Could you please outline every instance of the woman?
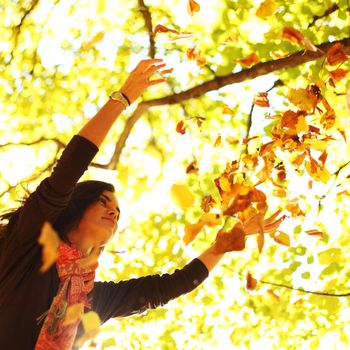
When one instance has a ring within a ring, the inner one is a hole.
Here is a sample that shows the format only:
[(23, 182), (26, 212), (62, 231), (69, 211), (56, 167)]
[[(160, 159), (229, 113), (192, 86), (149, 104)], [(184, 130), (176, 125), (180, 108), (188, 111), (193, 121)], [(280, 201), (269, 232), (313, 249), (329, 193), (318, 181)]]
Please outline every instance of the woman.
[[(182, 294), (190, 292), (204, 280), (223, 255), (222, 249), (218, 251), (218, 246), (223, 247), (222, 236), (218, 235), (216, 242), (200, 256), (173, 274), (155, 275), (119, 282), (93, 282), (97, 263), (80, 264), (91, 252), (104, 246), (116, 230), (120, 211), (112, 185), (98, 181), (77, 182), (91, 162), (115, 120), (125, 107), (136, 100), (147, 87), (161, 83), (164, 79), (149, 80), (150, 76), (165, 66), (160, 59), (142, 60), (131, 73), (119, 92), (112, 94), (110, 99), (101, 109), (72, 139), (65, 149), (52, 174), (44, 180), (19, 209), (3, 218), (8, 218), (8, 224), (3, 228), (0, 243), (0, 349), (8, 350), (57, 349), (72, 349), (80, 321), (68, 325), (63, 324), (67, 307), (83, 302), (86, 310), (91, 309), (98, 313), (103, 323), (112, 317), (125, 316), (141, 312), (148, 308), (155, 308)], [(61, 239), (58, 250), (58, 260), (46, 273), (41, 273), (42, 253), (38, 240), (42, 226), (45, 221), (50, 222), (59, 234)], [(256, 225), (251, 225), (250, 232), (256, 231)]]

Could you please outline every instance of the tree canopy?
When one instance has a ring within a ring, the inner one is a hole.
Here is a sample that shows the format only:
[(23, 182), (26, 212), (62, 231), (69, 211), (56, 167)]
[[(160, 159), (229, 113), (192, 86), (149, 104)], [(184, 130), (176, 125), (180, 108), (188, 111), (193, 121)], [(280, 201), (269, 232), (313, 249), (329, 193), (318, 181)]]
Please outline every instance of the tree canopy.
[[(259, 220), (280, 211), (286, 217), (275, 232), (247, 237), (245, 250), (228, 254), (205, 282), (193, 292), (144, 315), (108, 321), (94, 341), (97, 348), (140, 349), (335, 349), (349, 346), (349, 317), (350, 273), (345, 263), (350, 257), (349, 218), (350, 193), (349, 142), (350, 86), (349, 82), (350, 26), (350, 5), (348, 0), (283, 1), (279, 0), (166, 1), (154, 0), (122, 1), (22, 0), (1, 0), (0, 5), (1, 30), (0, 41), (0, 118), (0, 210), (16, 207), (16, 200), (24, 194), (23, 186), (32, 191), (51, 170), (71, 137), (106, 101), (110, 92), (117, 90), (140, 59), (150, 57), (164, 58), (168, 65), (167, 82), (148, 90), (138, 104), (133, 105), (119, 118), (83, 179), (101, 179), (115, 184), (121, 208), (121, 229), (100, 260), (99, 278), (116, 281), (149, 274), (170, 272), (194, 258), (214, 240), (219, 229), (228, 231), (236, 220), (244, 221), (255, 215)], [(212, 218), (204, 224), (203, 214), (216, 214)]]

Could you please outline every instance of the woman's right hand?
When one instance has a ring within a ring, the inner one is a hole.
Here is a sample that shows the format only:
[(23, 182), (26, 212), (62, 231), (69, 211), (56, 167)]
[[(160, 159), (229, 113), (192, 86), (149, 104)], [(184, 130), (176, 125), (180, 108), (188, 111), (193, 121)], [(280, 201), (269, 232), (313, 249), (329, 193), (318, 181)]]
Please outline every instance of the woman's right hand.
[(163, 78), (158, 79), (150, 80), (151, 75), (156, 72), (160, 69), (166, 66), (162, 59), (146, 59), (139, 62), (135, 69), (132, 71), (120, 90), (129, 100), (131, 105), (144, 91), (147, 87), (155, 85), (167, 80)]

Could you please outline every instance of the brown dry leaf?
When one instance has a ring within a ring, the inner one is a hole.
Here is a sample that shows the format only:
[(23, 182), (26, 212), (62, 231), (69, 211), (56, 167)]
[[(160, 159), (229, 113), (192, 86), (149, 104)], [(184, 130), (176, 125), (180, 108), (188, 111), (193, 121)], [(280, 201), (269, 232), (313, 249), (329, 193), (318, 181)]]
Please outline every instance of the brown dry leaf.
[(281, 231), (276, 231), (278, 232), (274, 233), (273, 238), (277, 243), (287, 246), (290, 246), (290, 239), (289, 235)]
[(248, 272), (246, 278), (246, 289), (249, 290), (255, 290), (257, 285), (257, 280), (254, 278), (253, 277), (250, 272)]
[(332, 66), (337, 65), (344, 62), (348, 59), (346, 54), (344, 53), (343, 49), (343, 45), (340, 43), (335, 43), (326, 53), (326, 62), (330, 65)]
[(99, 32), (89, 41), (83, 45), (82, 50), (83, 51), (87, 51), (91, 49), (93, 47), (103, 39), (105, 34), (103, 33), (105, 32)]
[(187, 10), (190, 15), (193, 16), (195, 13), (200, 11), (200, 5), (193, 0), (189, 0), (188, 3)]
[(81, 318), (84, 313), (84, 304), (82, 303), (77, 303), (79, 304), (74, 304), (68, 307), (66, 311), (66, 314), (64, 319), (63, 326), (66, 326), (71, 324), (75, 324)]
[(186, 128), (184, 124), (184, 121), (182, 120), (178, 122), (176, 126), (176, 131), (181, 134), (182, 134), (182, 135), (186, 133)]
[(173, 184), (170, 190), (170, 194), (171, 198), (174, 202), (176, 204), (182, 209), (189, 209), (194, 204), (195, 198), (194, 196), (185, 185), (177, 184)]
[(256, 94), (255, 95), (253, 100), (253, 104), (254, 104), (261, 107), (268, 107), (270, 106), (269, 101), (267, 97), (268, 93), (266, 92), (260, 92)]
[(323, 165), (325, 165), (326, 159), (327, 161), (328, 154), (326, 150), (325, 149), (318, 159), (322, 164)]
[(260, 5), (256, 12), (256, 16), (263, 18), (272, 16), (275, 12), (277, 8), (277, 6), (274, 0), (264, 0)]
[(251, 53), (250, 55), (245, 58), (241, 59), (238, 60), (238, 61), (242, 66), (247, 67), (247, 68), (252, 66), (254, 64), (258, 63), (260, 60), (256, 53)]
[(198, 169), (197, 162), (195, 159), (194, 161), (193, 161), (187, 166), (186, 170), (186, 174), (198, 173), (199, 167)]
[(38, 239), (38, 243), (42, 246), (42, 265), (39, 271), (43, 273), (48, 271), (50, 267), (54, 264), (58, 257), (58, 249), (60, 240), (58, 235), (49, 222), (44, 222), (43, 227), (42, 225), (41, 233)]
[(212, 207), (215, 206), (216, 202), (214, 198), (209, 194), (210, 195), (205, 195), (202, 200), (201, 205), (202, 210), (206, 213), (209, 212)]

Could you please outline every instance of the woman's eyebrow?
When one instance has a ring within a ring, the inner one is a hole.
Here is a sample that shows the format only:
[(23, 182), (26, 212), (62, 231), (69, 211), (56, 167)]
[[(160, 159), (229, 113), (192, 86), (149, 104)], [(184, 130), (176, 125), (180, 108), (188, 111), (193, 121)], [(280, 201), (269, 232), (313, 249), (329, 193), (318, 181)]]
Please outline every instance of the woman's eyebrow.
[[(100, 195), (107, 200), (109, 202), (113, 201), (107, 196), (108, 195), (103, 194)], [(120, 210), (119, 206), (116, 206), (116, 209), (120, 215)]]

